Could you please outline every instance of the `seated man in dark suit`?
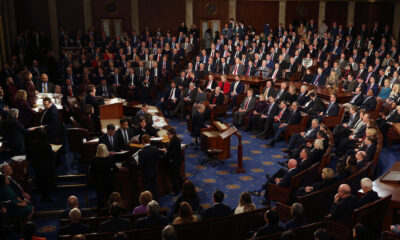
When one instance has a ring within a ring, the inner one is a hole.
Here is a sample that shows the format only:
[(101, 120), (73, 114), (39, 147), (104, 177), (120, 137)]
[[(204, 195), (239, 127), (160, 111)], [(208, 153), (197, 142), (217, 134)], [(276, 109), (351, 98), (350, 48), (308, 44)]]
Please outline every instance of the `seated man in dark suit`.
[(41, 93), (54, 93), (54, 84), (48, 81), (48, 75), (43, 73), (40, 78), (41, 80), (41, 81), (36, 83), (36, 89)]
[(115, 133), (115, 138), (118, 151), (119, 150), (128, 150), (128, 147), (127, 147), (130, 142), (132, 137), (134, 137), (134, 133), (133, 129), (129, 127), (129, 123), (127, 118), (122, 118), (120, 121), (120, 127)]
[[(75, 208), (79, 209), (79, 200), (76, 196), (72, 195), (67, 200), (67, 208), (61, 213), (60, 218), (61, 219), (68, 219), (70, 210)], [(92, 216), (91, 212), (87, 210), (81, 209), (80, 208), (81, 217), (84, 218), (88, 218)]]
[(243, 118), (250, 112), (254, 109), (256, 103), (256, 99), (253, 96), (253, 89), (252, 91), (251, 89), (247, 91), (247, 96), (243, 101), (241, 104), (239, 109), (233, 115), (233, 125), (239, 128), (241, 127), (243, 122)]
[(209, 106), (212, 110), (213, 109), (216, 107), (224, 104), (225, 97), (220, 87), (219, 86), (215, 88), (215, 92), (210, 96), (209, 103), (210, 103)]
[(61, 132), (61, 123), (60, 125), (58, 110), (55, 104), (54, 105), (49, 97), (45, 97), (43, 100), (43, 104), (45, 109), (43, 112), (40, 123), (45, 126), (45, 128), (47, 132), (48, 138), (50, 143), (56, 143), (56, 140), (59, 136)]
[(101, 83), (96, 89), (96, 96), (101, 96), (107, 98), (111, 98), (115, 97), (114, 90), (112, 87), (107, 84), (107, 80), (105, 79), (101, 79)]
[(378, 193), (372, 190), (373, 185), (372, 181), (368, 178), (365, 178), (361, 179), (361, 188), (364, 194), (362, 196), (359, 200), (358, 204), (358, 208), (359, 208), (369, 203), (371, 203), (378, 200), (379, 198)]
[(298, 162), (294, 159), (290, 159), (288, 162), (288, 168), (282, 168), (278, 170), (275, 174), (270, 177), (268, 174), (266, 176), (267, 180), (258, 191), (253, 191), (249, 193), (256, 196), (260, 196), (261, 192), (265, 189), (264, 198), (262, 204), (266, 205), (267, 203), (268, 192), (268, 187), (269, 183), (276, 184), (282, 187), (286, 187), (290, 185), (293, 176), (295, 176), (298, 172), (299, 174), (299, 169), (297, 168)]
[(106, 145), (109, 152), (116, 152), (118, 151), (118, 147), (115, 135), (114, 136), (115, 131), (115, 127), (114, 124), (108, 124), (107, 127), (107, 133), (103, 135), (99, 138), (99, 144), (103, 144), (102, 143)]
[(190, 83), (188, 88), (185, 88), (183, 91), (182, 97), (178, 103), (175, 108), (172, 112), (173, 115), (180, 115), (183, 119), (184, 115), (184, 110), (185, 106), (188, 106), (193, 105), (196, 99), (196, 96), (197, 92), (195, 88), (195, 84), (194, 83)]
[(143, 103), (140, 110), (138, 110), (134, 118), (134, 125), (137, 126), (138, 126), (140, 121), (139, 121), (141, 118), (142, 116), (143, 118), (148, 111), (148, 107), (149, 108), (147, 104), (145, 103)]
[(71, 235), (73, 236), (79, 234), (85, 234), (90, 232), (91, 230), (89, 225), (80, 224), (81, 216), (81, 212), (78, 208), (74, 208), (69, 211), (69, 216), (70, 224), (65, 226), (61, 227), (59, 231), (59, 235)]
[(283, 227), (279, 226), (279, 216), (277, 212), (275, 210), (271, 209), (265, 212), (264, 217), (266, 224), (258, 229), (253, 236), (254, 238), (277, 233), (282, 232), (284, 231)]
[(365, 109), (367, 111), (371, 111), (375, 110), (376, 105), (377, 103), (372, 90), (369, 90), (364, 100), (360, 106), (360, 109)]
[(229, 95), (232, 102), (231, 103), (230, 108), (232, 108), (237, 105), (237, 101), (236, 101), (238, 96), (244, 92), (244, 84), (240, 81), (240, 77), (238, 76), (235, 77), (235, 82), (232, 83), (230, 87)]
[(214, 76), (211, 74), (209, 75), (208, 76), (208, 81), (206, 81), (203, 87), (203, 90), (207, 92), (213, 92), (217, 86), (217, 82), (214, 80)]
[(180, 95), (180, 91), (178, 87), (177, 89), (175, 82), (172, 81), (170, 85), (170, 87), (163, 95), (160, 100), (160, 101), (159, 105), (160, 109), (165, 116), (169, 116), (171, 114), (165, 110), (167, 110), (167, 106), (170, 106), (170, 110), (175, 109), (177, 103), (178, 103), (181, 96)]
[(112, 203), (110, 207), (110, 211), (112, 218), (104, 222), (99, 225), (99, 232), (115, 232), (128, 230), (133, 228), (133, 227), (129, 219), (121, 218), (120, 216), (121, 212), (121, 208), (118, 203), (114, 202), (115, 203)]
[(160, 206), (157, 201), (153, 200), (148, 203), (147, 208), (147, 214), (148, 216), (138, 219), (135, 224), (135, 228), (143, 228), (158, 227), (162, 227), (168, 225), (168, 220), (166, 217), (159, 214), (160, 210)]
[(298, 102), (294, 102), (291, 106), (291, 110), (286, 121), (282, 121), (273, 123), (274, 136), (273, 139), (266, 145), (273, 146), (275, 142), (279, 140), (281, 134), (285, 132), (288, 125), (293, 124), (299, 124), (302, 118), (302, 117), (299, 110), (299, 106)]
[(210, 219), (223, 217), (232, 214), (232, 211), (230, 207), (222, 203), (224, 198), (224, 194), (221, 190), (216, 190), (213, 194), (213, 198), (214, 206), (211, 207), (207, 209), (203, 212), (202, 219), (205, 220)]
[(326, 110), (322, 113), (320, 113), (317, 117), (321, 122), (324, 117), (333, 116), (337, 116), (339, 113), (339, 105), (336, 100), (337, 98), (338, 97), (334, 94), (331, 94), (330, 99), (330, 101), (328, 105)]
[(351, 194), (351, 188), (349, 185), (345, 184), (341, 184), (338, 189), (338, 193), (334, 196), (333, 204), (329, 214), (328, 217), (344, 223), (348, 223), (350, 220), (353, 212), (358, 206), (358, 202), (356, 198)]
[(311, 123), (311, 126), (306, 132), (296, 133), (293, 135), (291, 137), (287, 148), (282, 149), (282, 152), (288, 153), (292, 150), (296, 148), (300, 145), (304, 143), (305, 143), (307, 137), (308, 138), (314, 139), (317, 137), (317, 133), (319, 130), (319, 123), (318, 119), (313, 119)]

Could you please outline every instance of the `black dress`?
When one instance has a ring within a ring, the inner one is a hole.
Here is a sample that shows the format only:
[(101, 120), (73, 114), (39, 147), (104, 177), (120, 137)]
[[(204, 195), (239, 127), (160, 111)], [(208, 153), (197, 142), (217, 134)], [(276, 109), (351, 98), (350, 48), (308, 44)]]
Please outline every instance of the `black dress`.
[(95, 157), (91, 165), (91, 172), (93, 176), (95, 182), (95, 186), (97, 194), (97, 198), (99, 207), (103, 207), (110, 194), (114, 191), (115, 187), (114, 181), (115, 179), (115, 173), (119, 170), (115, 164), (110, 157), (103, 158)]
[(55, 155), (49, 142), (47, 139), (46, 135), (39, 134), (37, 135), (34, 134), (34, 138), (31, 143), (29, 150), (28, 159), (30, 159), (33, 168), (35, 172), (36, 182), (38, 188), (42, 194), (44, 199), (48, 198), (48, 194), (54, 189), (55, 185)]
[(175, 136), (171, 139), (169, 144), (167, 148), (167, 151), (164, 158), (168, 167), (173, 186), (173, 190), (175, 193), (180, 192), (180, 191), (183, 181), (182, 177), (180, 173), (180, 168), (182, 160), (181, 145), (179, 138)]

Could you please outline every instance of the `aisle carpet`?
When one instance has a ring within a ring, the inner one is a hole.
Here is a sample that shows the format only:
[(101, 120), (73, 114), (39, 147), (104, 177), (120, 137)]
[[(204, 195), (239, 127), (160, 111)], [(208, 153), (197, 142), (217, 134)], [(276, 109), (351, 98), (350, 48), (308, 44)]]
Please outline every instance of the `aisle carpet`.
[[(186, 174), (190, 180), (194, 183), (198, 192), (203, 208), (209, 207), (212, 203), (212, 193), (217, 189), (221, 190), (225, 193), (225, 197), (224, 203), (233, 208), (237, 206), (240, 193), (244, 191), (252, 191), (260, 188), (265, 180), (265, 175), (274, 173), (281, 167), (276, 163), (283, 160), (283, 153), (279, 150), (287, 145), (284, 140), (276, 143), (274, 147), (266, 147), (267, 140), (260, 140), (248, 132), (240, 131), (242, 135), (243, 153), (243, 162), (246, 172), (241, 174), (234, 173), (237, 162), (237, 138), (232, 135), (231, 142), (231, 158), (214, 167), (209, 164), (201, 165), (201, 161), (206, 155), (201, 151), (189, 146), (186, 150)], [(33, 194), (33, 204), (37, 211), (50, 210), (57, 210), (65, 208), (65, 201), (68, 196), (73, 193), (77, 195), (81, 200), (81, 207), (93, 207), (97, 205), (95, 192), (91, 189), (79, 189), (65, 191), (59, 190), (51, 194), (51, 198), (56, 200), (49, 204), (41, 204), (39, 194)], [(390, 148), (384, 148), (381, 154), (378, 170), (379, 175), (386, 171), (394, 162), (399, 160), (398, 153), (399, 149), (399, 145), (395, 145)], [(49, 239), (57, 239), (58, 229), (58, 219), (36, 219), (38, 226), (38, 235), (46, 237)], [(187, 130), (186, 121), (179, 119), (169, 119), (170, 125), (176, 129), (179, 138), (183, 139), (183, 143), (189, 144), (193, 141)], [(70, 153), (57, 168), (57, 174), (77, 174), (85, 172), (85, 166), (81, 166), (78, 170), (69, 168), (72, 160)], [(160, 205), (167, 207), (172, 207), (176, 198), (168, 195), (160, 199)], [(263, 207), (260, 203), (261, 198), (257, 197), (252, 198), (257, 207)], [(221, 120), (229, 123), (231, 118)], [(331, 167), (335, 166), (335, 162), (331, 162)], [(15, 234), (16, 238), (21, 235)]]

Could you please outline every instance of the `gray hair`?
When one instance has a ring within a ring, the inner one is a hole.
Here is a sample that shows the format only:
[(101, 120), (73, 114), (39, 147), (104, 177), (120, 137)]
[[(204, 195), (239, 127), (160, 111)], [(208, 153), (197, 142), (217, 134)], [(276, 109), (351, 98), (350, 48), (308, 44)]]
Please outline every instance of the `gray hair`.
[(153, 200), (149, 202), (147, 206), (147, 210), (150, 216), (153, 216), (158, 214), (160, 210), (160, 206), (158, 202), (154, 200)]
[(78, 222), (81, 218), (81, 212), (78, 208), (74, 208), (70, 210), (69, 213), (69, 218), (71, 222)]
[(316, 139), (314, 143), (314, 148), (321, 150), (323, 150), (324, 146), (323, 145), (323, 141), (320, 139)]
[(372, 189), (373, 185), (372, 181), (368, 178), (365, 178), (361, 179), (361, 187), (363, 188)]
[(162, 231), (162, 239), (165, 240), (172, 239), (176, 236), (176, 232), (174, 226), (170, 224), (166, 226)]

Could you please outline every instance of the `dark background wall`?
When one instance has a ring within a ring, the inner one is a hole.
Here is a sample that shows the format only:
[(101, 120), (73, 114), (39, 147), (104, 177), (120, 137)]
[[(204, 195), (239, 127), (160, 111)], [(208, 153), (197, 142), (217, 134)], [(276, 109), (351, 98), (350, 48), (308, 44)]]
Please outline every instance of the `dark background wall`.
[(394, 10), (394, 4), (387, 2), (357, 2), (355, 10), (355, 20), (354, 25), (358, 30), (363, 23), (367, 24), (367, 27), (371, 27), (374, 22), (378, 22), (380, 26), (388, 25), (392, 26), (393, 22)]
[(327, 22), (328, 26), (332, 26), (330, 25), (334, 22), (338, 23), (337, 24), (337, 26), (342, 25), (345, 27), (347, 24), (348, 2), (344, 1), (340, 2), (341, 1), (335, 2), (327, 2), (326, 5), (325, 15), (325, 19)]
[(84, 31), (85, 27), (84, 20), (84, 16), (82, 0), (57, 0), (57, 6), (58, 24), (60, 27), (64, 27), (65, 29), (69, 29), (73, 31), (80, 29)]
[(285, 18), (286, 26), (291, 23), (295, 23), (304, 22), (308, 21), (310, 19), (314, 19), (314, 24), (318, 24), (319, 1), (307, 1), (309, 2), (301, 1), (303, 2), (297, 1), (288, 1), (286, 4), (286, 16)]
[(21, 30), (24, 29), (35, 29), (39, 31), (43, 31), (48, 34), (50, 33), (49, 15), (48, 4), (48, 0), (28, 0), (30, 1), (23, 0), (19, 0), (15, 2), (16, 6), (15, 7), (16, 11), (17, 23), (17, 28)]
[(176, 33), (178, 31), (178, 27), (180, 23), (185, 22), (186, 18), (186, 0), (139, 0), (139, 26), (142, 31), (147, 24), (151, 31), (155, 31), (159, 27), (161, 27), (162, 31), (170, 30), (172, 33)]
[(236, 18), (239, 20), (244, 21), (245, 24), (252, 24), (254, 28), (255, 28), (257, 32), (262, 32), (264, 25), (268, 22), (270, 26), (274, 28), (278, 26), (279, 14), (279, 2), (277, 1), (266, 2), (258, 1), (239, 1), (237, 2), (236, 13)]

